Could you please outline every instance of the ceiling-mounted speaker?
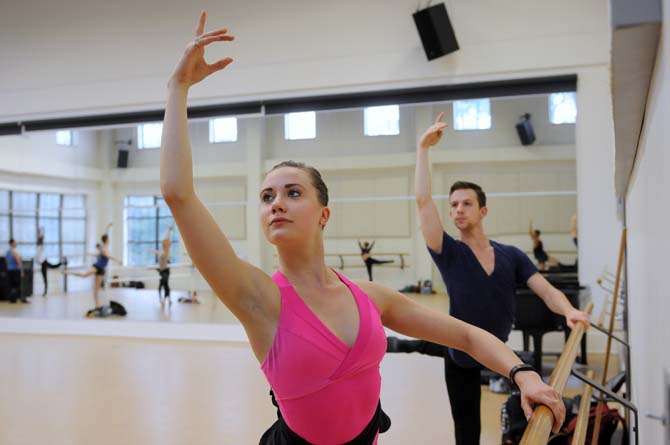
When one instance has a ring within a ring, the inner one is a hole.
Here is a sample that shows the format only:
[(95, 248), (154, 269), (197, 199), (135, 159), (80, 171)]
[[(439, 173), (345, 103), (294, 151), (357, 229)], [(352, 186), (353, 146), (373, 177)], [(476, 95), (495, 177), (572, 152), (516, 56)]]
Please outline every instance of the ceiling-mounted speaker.
[(453, 52), (459, 49), (457, 40), (446, 10), (445, 4), (441, 3), (418, 11), (412, 15), (413, 17), (423, 45), (428, 60), (432, 60)]

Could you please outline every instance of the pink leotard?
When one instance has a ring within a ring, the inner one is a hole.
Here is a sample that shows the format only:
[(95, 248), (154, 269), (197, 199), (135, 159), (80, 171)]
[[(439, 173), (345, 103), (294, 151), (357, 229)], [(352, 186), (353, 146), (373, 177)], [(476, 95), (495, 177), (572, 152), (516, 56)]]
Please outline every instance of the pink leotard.
[(386, 350), (386, 338), (378, 308), (363, 291), (341, 274), (335, 272), (352, 293), (357, 305), (360, 317), (359, 332), (351, 349), (321, 322), (303, 301), (283, 274), (278, 271), (272, 277), (281, 290), (281, 310), (278, 326), (271, 349), (261, 367), (272, 388), (286, 424), (297, 434), (313, 444), (332, 445), (345, 443), (356, 437), (371, 421), (379, 401), (381, 382), (379, 366)]

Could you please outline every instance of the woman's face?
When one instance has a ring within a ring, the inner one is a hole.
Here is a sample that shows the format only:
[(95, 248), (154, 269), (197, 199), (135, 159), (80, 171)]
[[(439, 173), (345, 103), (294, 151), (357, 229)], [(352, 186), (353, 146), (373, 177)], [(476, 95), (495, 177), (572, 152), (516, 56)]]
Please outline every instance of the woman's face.
[(323, 228), (328, 220), (330, 212), (328, 208), (321, 205), (318, 199), (317, 192), (311, 181), (308, 173), (298, 168), (290, 167), (282, 167), (268, 173), (263, 182), (259, 196), (260, 202), (260, 222), (266, 239), (271, 243), (277, 245), (289, 243), (300, 243), (313, 238), (317, 234), (321, 234)]

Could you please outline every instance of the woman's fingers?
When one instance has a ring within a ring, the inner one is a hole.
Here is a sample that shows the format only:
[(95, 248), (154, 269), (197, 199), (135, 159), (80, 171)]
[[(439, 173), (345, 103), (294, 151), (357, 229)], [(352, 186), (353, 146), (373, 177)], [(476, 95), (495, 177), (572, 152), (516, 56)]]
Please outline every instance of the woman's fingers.
[(228, 32), (227, 28), (224, 28), (208, 32), (196, 37), (201, 39), (203, 38), (221, 34), (225, 34)]
[(531, 405), (526, 397), (522, 397), (521, 400), (521, 406), (523, 411), (527, 421), (528, 420), (529, 420), (533, 412), (533, 409)]
[(234, 40), (234, 36), (224, 35), (209, 36), (211, 37), (199, 38), (195, 39), (193, 43), (193, 48), (197, 49), (205, 46), (213, 42), (218, 41), (230, 41)]
[(553, 393), (546, 396), (545, 404), (550, 408), (554, 416), (554, 423), (552, 427), (553, 432), (556, 433), (559, 431), (565, 419), (565, 414), (566, 410), (560, 394), (553, 390)]
[(233, 62), (233, 58), (227, 57), (225, 58), (220, 60), (212, 64), (207, 65), (208, 73), (208, 75), (223, 69)]
[(195, 36), (198, 37), (203, 34), (206, 18), (206, 12), (202, 9), (199, 19), (198, 24), (196, 30)]

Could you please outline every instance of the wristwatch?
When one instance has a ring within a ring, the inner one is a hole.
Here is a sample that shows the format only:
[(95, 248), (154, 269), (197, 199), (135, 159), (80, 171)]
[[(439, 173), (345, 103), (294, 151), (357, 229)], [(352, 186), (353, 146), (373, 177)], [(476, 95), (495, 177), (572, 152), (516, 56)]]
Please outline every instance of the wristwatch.
[(524, 363), (516, 365), (510, 370), (509, 374), (509, 378), (512, 383), (518, 387), (518, 386), (515, 381), (515, 376), (518, 372), (525, 371), (532, 371), (537, 373), (541, 376), (539, 372), (532, 366), (528, 364)]

